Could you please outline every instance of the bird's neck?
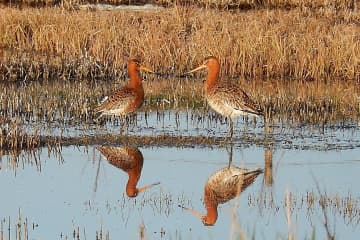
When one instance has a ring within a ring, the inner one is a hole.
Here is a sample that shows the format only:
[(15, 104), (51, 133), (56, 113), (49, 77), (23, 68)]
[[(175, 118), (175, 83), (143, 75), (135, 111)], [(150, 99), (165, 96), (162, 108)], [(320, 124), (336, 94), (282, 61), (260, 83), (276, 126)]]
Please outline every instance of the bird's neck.
[(142, 82), (141, 77), (139, 71), (135, 70), (129, 70), (128, 73), (130, 77), (130, 82), (129, 80), (128, 86), (131, 88), (137, 88), (142, 85)]
[(133, 191), (137, 188), (136, 187), (141, 175), (141, 169), (132, 169), (127, 172), (128, 174), (128, 181), (126, 185), (126, 192), (135, 192)]
[(214, 87), (219, 80), (219, 75), (220, 67), (217, 65), (211, 67), (208, 72), (208, 75), (205, 82), (205, 90), (207, 91)]
[(205, 193), (204, 200), (207, 213), (205, 217), (206, 222), (210, 225), (214, 225), (217, 220), (218, 216), (217, 206), (218, 208), (218, 203), (216, 200), (214, 195), (210, 193), (212, 192), (210, 191), (205, 191)]

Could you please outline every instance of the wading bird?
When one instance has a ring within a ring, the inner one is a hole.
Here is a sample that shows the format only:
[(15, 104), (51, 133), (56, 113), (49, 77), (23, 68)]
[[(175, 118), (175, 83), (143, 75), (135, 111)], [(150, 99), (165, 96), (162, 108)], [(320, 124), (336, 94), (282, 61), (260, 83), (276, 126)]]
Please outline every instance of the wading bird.
[(206, 80), (204, 84), (205, 92), (205, 97), (210, 107), (214, 110), (219, 114), (228, 118), (229, 122), (228, 136), (233, 137), (233, 119), (242, 115), (246, 115), (263, 116), (263, 113), (240, 87), (233, 85), (229, 82), (223, 81), (219, 78), (220, 66), (219, 62), (216, 57), (211, 56), (206, 58), (202, 64), (198, 67), (186, 73), (187, 74), (193, 73), (202, 69), (207, 68), (208, 70), (208, 74)]
[(216, 222), (218, 217), (218, 213), (217, 208), (219, 204), (222, 204), (236, 197), (250, 185), (254, 182), (257, 176), (264, 171), (261, 169), (248, 170), (246, 169), (233, 166), (228, 166), (217, 171), (210, 176), (207, 181), (204, 188), (204, 200), (205, 206), (207, 213), (205, 215), (193, 209), (187, 208), (179, 206), (191, 212), (196, 216), (200, 218), (204, 225), (209, 226), (213, 226)]
[(139, 71), (142, 70), (147, 72), (154, 73), (152, 70), (147, 67), (141, 65), (139, 61), (135, 59), (131, 59), (128, 63), (127, 67), (130, 80), (127, 85), (117, 90), (111, 95), (105, 98), (103, 102), (97, 107), (95, 109), (96, 112), (100, 112), (101, 114), (97, 119), (101, 118), (104, 115), (112, 115), (123, 116), (127, 114), (131, 113), (135, 111), (143, 105), (144, 99), (144, 90), (142, 84), (142, 80)]
[(114, 166), (121, 169), (128, 174), (128, 180), (126, 186), (126, 193), (128, 197), (137, 197), (138, 193), (150, 188), (154, 186), (159, 184), (159, 182), (141, 187), (137, 189), (137, 184), (140, 178), (143, 165), (143, 156), (141, 152), (138, 148), (127, 147), (100, 146), (96, 149), (101, 152), (101, 154), (105, 156), (108, 162)]

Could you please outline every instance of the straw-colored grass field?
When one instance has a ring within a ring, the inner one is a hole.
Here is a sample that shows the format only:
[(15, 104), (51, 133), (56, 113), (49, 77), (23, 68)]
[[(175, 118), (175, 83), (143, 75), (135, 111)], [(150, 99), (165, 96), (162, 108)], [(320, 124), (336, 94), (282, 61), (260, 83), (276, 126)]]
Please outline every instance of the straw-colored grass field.
[(228, 76), (242, 76), (254, 80), (276, 78), (325, 81), (342, 80), (360, 80), (360, 15), (359, 10), (348, 8), (314, 8), (302, 7), (289, 10), (264, 8), (259, 10), (233, 12), (204, 8), (175, 6), (156, 11), (138, 12), (130, 11), (69, 11), (62, 8), (26, 8), (22, 9), (5, 7), (0, 9), (0, 44), (2, 52), (1, 80), (18, 80), (19, 77), (32, 79), (60, 77), (117, 77), (129, 57), (138, 56), (157, 71), (169, 73), (180, 73), (199, 63), (205, 56), (216, 55), (221, 61), (223, 73)]
[[(270, 8), (292, 8), (301, 7), (322, 8), (351, 9), (358, 7), (356, 0), (339, 0), (335, 1), (321, 0), (240, 0), (236, 1), (230, 0), (192, 0), (194, 1), (186, 0), (103, 0), (102, 3), (117, 5), (124, 4), (126, 5), (131, 4), (141, 5), (142, 4), (158, 4), (163, 6), (186, 5), (191, 5), (222, 9), (239, 9)], [(3, 0), (2, 2), (9, 4), (25, 6), (60, 6), (70, 8), (76, 8), (78, 5), (86, 3), (100, 3), (96, 0), (21, 0), (15, 1)]]

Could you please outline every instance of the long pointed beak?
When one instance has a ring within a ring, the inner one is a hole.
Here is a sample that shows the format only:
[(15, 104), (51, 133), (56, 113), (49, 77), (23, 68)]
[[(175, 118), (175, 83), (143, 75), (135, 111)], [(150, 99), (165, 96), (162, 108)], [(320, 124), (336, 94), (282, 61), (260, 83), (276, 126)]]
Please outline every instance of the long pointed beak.
[(190, 212), (201, 220), (203, 219), (204, 215), (201, 213), (193, 209), (189, 208), (179, 205), (177, 206), (180, 207), (185, 210)]
[(148, 185), (146, 185), (142, 187), (138, 188), (138, 192), (141, 192), (148, 189), (152, 187), (160, 184), (160, 182), (158, 182)]
[(192, 70), (185, 73), (185, 74), (189, 74), (200, 70), (208, 67), (205, 65), (200, 65), (200, 66)]
[(156, 73), (154, 71), (149, 68), (144, 66), (140, 66), (139, 69), (140, 70), (147, 71), (145, 72)]

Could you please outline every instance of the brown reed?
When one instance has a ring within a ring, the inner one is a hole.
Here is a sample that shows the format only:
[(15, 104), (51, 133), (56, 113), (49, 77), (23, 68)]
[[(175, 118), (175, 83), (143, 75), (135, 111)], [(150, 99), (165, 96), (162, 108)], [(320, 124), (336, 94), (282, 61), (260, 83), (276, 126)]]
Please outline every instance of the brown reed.
[(241, 12), (220, 11), (216, 9), (201, 9), (193, 7), (174, 6), (160, 11), (137, 12), (131, 11), (68, 11), (60, 8), (20, 9), (5, 7), (0, 9), (0, 44), (3, 52), (0, 69), (0, 80), (32, 80), (52, 78), (116, 78), (129, 57), (138, 56), (158, 71), (168, 73), (182, 73), (200, 62), (206, 55), (215, 55), (220, 59), (223, 75), (245, 77), (255, 80), (277, 78), (324, 81), (343, 80), (360, 80), (360, 65), (358, 57), (360, 53), (359, 35), (360, 29), (360, 12), (351, 9), (321, 8), (269, 9)]
[[(191, 1), (187, 0), (103, 0), (101, 3), (117, 5), (131, 5), (154, 4), (158, 4), (163, 6), (186, 5), (191, 5), (209, 8), (228, 9), (245, 9), (268, 8), (287, 8), (285, 9), (300, 7), (322, 8), (351, 9), (355, 9), (359, 6), (355, 0), (342, 0), (338, 1), (316, 0), (243, 0), (234, 1), (232, 0), (195, 0)], [(97, 4), (100, 2), (96, 0), (64, 0), (60, 1), (56, 0), (24, 0), (16, 1), (2, 0), (1, 3), (18, 6), (31, 6), (35, 7), (50, 6), (59, 6), (67, 8), (74, 8), (79, 5), (84, 4)]]
[[(48, 82), (32, 82), (25, 84), (1, 84), (0, 100), (0, 125), (16, 121), (20, 125), (24, 122), (57, 122), (62, 124), (87, 123), (92, 123), (95, 116), (94, 109), (103, 97), (112, 93), (113, 89), (123, 86), (124, 82), (104, 81), (83, 81), (77, 82), (60, 80)], [(342, 82), (338, 81), (331, 83), (288, 81), (263, 81), (259, 83), (242, 79), (240, 81), (236, 81), (266, 112), (270, 119), (279, 118), (305, 123), (304, 122), (320, 124), (324, 124), (346, 119), (353, 120), (358, 118), (360, 111), (359, 104), (360, 86), (353, 82)], [(198, 79), (178, 79), (174, 78), (164, 79), (153, 78), (144, 82), (146, 98), (142, 111), (165, 110), (172, 109), (181, 110), (189, 112), (206, 107), (203, 95), (203, 82)]]

